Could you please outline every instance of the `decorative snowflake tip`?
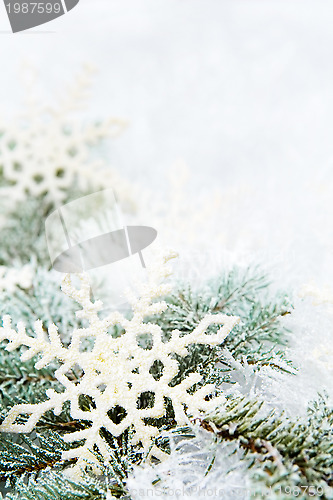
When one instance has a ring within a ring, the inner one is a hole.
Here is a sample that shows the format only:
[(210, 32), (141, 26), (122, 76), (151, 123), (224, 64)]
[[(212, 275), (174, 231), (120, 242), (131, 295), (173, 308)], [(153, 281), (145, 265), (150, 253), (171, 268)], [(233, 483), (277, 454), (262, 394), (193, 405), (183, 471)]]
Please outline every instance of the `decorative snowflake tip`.
[[(239, 318), (222, 314), (207, 315), (191, 333), (182, 336), (178, 330), (172, 330), (169, 341), (163, 340), (162, 328), (157, 324), (145, 322), (146, 318), (162, 313), (167, 307), (166, 301), (158, 300), (170, 292), (170, 286), (161, 282), (171, 273), (168, 262), (175, 255), (170, 253), (148, 270), (147, 281), (138, 287), (137, 294), (129, 293), (128, 298), (132, 308), (131, 320), (118, 312), (113, 312), (102, 320), (98, 314), (102, 307), (101, 301), (91, 302), (89, 284), (86, 276), (80, 276), (81, 284), (80, 289), (73, 287), (69, 276), (64, 277), (63, 291), (82, 306), (76, 315), (87, 322), (87, 327), (73, 330), (70, 346), (66, 347), (62, 344), (56, 325), (50, 326), (46, 335), (41, 322), (37, 321), (35, 327), (35, 337), (28, 335), (23, 324), (18, 324), (17, 331), (12, 328), (10, 317), (4, 317), (3, 326), (0, 330), (0, 340), (9, 340), (6, 350), (11, 351), (23, 345), (27, 348), (22, 357), (23, 362), (37, 355), (41, 356), (35, 366), (39, 370), (55, 359), (61, 362), (60, 368), (56, 370), (55, 376), (64, 388), (63, 392), (57, 392), (51, 389), (47, 391), (47, 401), (37, 404), (22, 404), (13, 407), (0, 427), (1, 432), (31, 432), (44, 413), (50, 410), (59, 415), (66, 401), (70, 402), (71, 418), (91, 423), (88, 428), (65, 435), (64, 439), (71, 443), (81, 441), (85, 443), (63, 453), (63, 459), (78, 458), (74, 471), (79, 471), (87, 461), (99, 465), (91, 450), (98, 448), (105, 461), (111, 460), (108, 447), (100, 432), (103, 427), (114, 436), (120, 436), (126, 429), (133, 428), (132, 444), (141, 443), (143, 451), (148, 451), (158, 431), (156, 427), (147, 424), (146, 419), (162, 417), (166, 415), (165, 398), (171, 400), (177, 425), (183, 425), (189, 422), (189, 416), (198, 416), (200, 412), (210, 410), (222, 401), (222, 397), (207, 398), (215, 392), (215, 385), (207, 385), (192, 393), (187, 391), (202, 379), (200, 373), (192, 373), (176, 385), (169, 385), (179, 371), (178, 363), (173, 355), (187, 356), (187, 346), (194, 344), (205, 344), (213, 346), (221, 344), (235, 325), (239, 322)], [(95, 402), (89, 411), (82, 411), (78, 400), (81, 395), (88, 396)], [(140, 397), (150, 392), (152, 403), (149, 407), (139, 406)], [(82, 375), (78, 381), (69, 375), (72, 368), (80, 366)], [(206, 333), (209, 325), (222, 325), (215, 335)], [(115, 325), (120, 325), (122, 334), (113, 337), (110, 332)], [(20, 415), (29, 415), (28, 420), (23, 425), (15, 422)], [(157, 362), (161, 368), (159, 376), (154, 375), (153, 369)], [(82, 348), (87, 338), (91, 339), (90, 348)], [(111, 418), (115, 413), (122, 418)]]

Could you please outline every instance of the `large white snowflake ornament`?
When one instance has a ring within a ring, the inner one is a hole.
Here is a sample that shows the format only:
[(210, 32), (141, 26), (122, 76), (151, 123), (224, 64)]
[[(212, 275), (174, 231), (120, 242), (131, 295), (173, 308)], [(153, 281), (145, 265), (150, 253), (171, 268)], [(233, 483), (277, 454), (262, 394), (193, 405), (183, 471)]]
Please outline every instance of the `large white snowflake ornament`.
[[(37, 355), (41, 355), (35, 367), (41, 369), (56, 358), (62, 364), (54, 375), (64, 388), (63, 393), (51, 389), (47, 391), (47, 401), (37, 404), (20, 404), (12, 408), (0, 427), (1, 432), (31, 432), (43, 414), (51, 409), (59, 415), (65, 402), (70, 401), (71, 418), (91, 423), (88, 428), (65, 435), (66, 442), (84, 441), (80, 445), (63, 453), (63, 459), (78, 459), (74, 468), (78, 473), (87, 461), (97, 465), (97, 459), (90, 451), (97, 448), (107, 462), (110, 458), (108, 448), (101, 434), (101, 428), (107, 429), (113, 436), (120, 436), (126, 429), (133, 428), (132, 443), (141, 443), (144, 451), (148, 451), (152, 444), (152, 439), (158, 432), (158, 428), (147, 424), (146, 419), (166, 416), (165, 397), (172, 403), (176, 422), (180, 425), (188, 424), (190, 416), (198, 416), (201, 411), (209, 411), (224, 400), (223, 396), (214, 397), (215, 387), (210, 384), (190, 393), (189, 389), (202, 380), (200, 373), (192, 373), (176, 385), (169, 385), (179, 371), (178, 363), (173, 354), (184, 356), (188, 353), (187, 347), (192, 344), (205, 344), (214, 346), (222, 343), (232, 329), (238, 323), (239, 318), (222, 314), (207, 315), (191, 333), (181, 336), (178, 330), (172, 331), (168, 341), (163, 339), (162, 328), (157, 324), (147, 322), (147, 318), (165, 311), (167, 303), (159, 299), (170, 292), (170, 286), (162, 282), (170, 273), (168, 261), (175, 255), (169, 253), (148, 269), (146, 283), (138, 285), (137, 293), (127, 293), (132, 310), (131, 320), (118, 312), (113, 312), (103, 319), (98, 314), (102, 307), (101, 301), (91, 302), (89, 284), (85, 276), (80, 277), (81, 285), (79, 289), (74, 287), (69, 276), (64, 277), (63, 291), (82, 306), (76, 315), (87, 322), (88, 326), (74, 330), (68, 348), (63, 345), (56, 326), (50, 325), (47, 336), (41, 322), (36, 322), (34, 337), (28, 335), (23, 324), (17, 324), (17, 330), (12, 328), (10, 317), (4, 317), (3, 326), (0, 330), (0, 340), (9, 340), (6, 350), (11, 351), (23, 345), (27, 348), (22, 357), (23, 362)], [(79, 395), (89, 396), (95, 402), (88, 412), (80, 408)], [(138, 398), (148, 392), (153, 396), (153, 404), (149, 407), (140, 407)], [(110, 417), (110, 412), (118, 408), (123, 409), (123, 419), (118, 421)], [(71, 369), (80, 366), (82, 374), (79, 380), (73, 380), (73, 376), (69, 376)], [(153, 376), (152, 369), (157, 360), (163, 368), (159, 377)], [(115, 325), (120, 325), (123, 333), (119, 336), (112, 336), (110, 330)], [(207, 333), (208, 326), (221, 325), (217, 333)], [(22, 415), (30, 416), (24, 424), (16, 423), (17, 418)], [(82, 348), (87, 338), (92, 340), (90, 348)]]

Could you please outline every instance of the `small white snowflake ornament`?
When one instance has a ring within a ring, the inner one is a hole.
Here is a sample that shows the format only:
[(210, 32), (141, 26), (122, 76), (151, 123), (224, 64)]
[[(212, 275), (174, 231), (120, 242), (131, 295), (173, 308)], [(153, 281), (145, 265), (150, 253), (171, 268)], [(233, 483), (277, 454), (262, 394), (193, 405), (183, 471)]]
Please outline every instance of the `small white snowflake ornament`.
[[(184, 356), (188, 354), (187, 347), (193, 344), (219, 345), (223, 342), (234, 326), (239, 322), (239, 318), (222, 314), (207, 315), (190, 334), (181, 336), (178, 330), (172, 331), (168, 341), (164, 341), (161, 326), (144, 320), (156, 314), (161, 314), (167, 307), (166, 301), (158, 300), (170, 292), (170, 286), (162, 282), (170, 273), (168, 262), (175, 254), (169, 253), (148, 269), (146, 282), (140, 285), (137, 294), (127, 294), (133, 313), (130, 320), (118, 312), (113, 312), (101, 320), (98, 314), (102, 307), (101, 301), (91, 302), (89, 282), (85, 276), (80, 277), (81, 289), (74, 288), (68, 275), (64, 278), (63, 291), (82, 306), (76, 315), (85, 320), (89, 326), (74, 330), (68, 347), (63, 346), (56, 326), (51, 325), (46, 336), (41, 321), (36, 321), (34, 338), (27, 334), (23, 324), (18, 324), (17, 331), (12, 328), (10, 318), (5, 316), (0, 331), (0, 340), (9, 340), (6, 350), (11, 351), (23, 345), (28, 348), (21, 357), (24, 362), (36, 355), (41, 356), (35, 366), (39, 370), (55, 359), (62, 363), (54, 375), (64, 388), (63, 393), (51, 389), (47, 391), (47, 401), (37, 404), (20, 404), (12, 408), (0, 427), (1, 432), (31, 432), (44, 413), (51, 410), (60, 415), (65, 402), (70, 401), (70, 414), (73, 419), (89, 422), (90, 427), (65, 435), (64, 439), (71, 443), (79, 441), (85, 442), (63, 453), (63, 459), (77, 458), (75, 472), (80, 471), (86, 462), (99, 465), (91, 450), (98, 448), (105, 461), (110, 459), (107, 445), (101, 434), (101, 428), (107, 429), (113, 436), (120, 436), (126, 429), (133, 428), (132, 443), (141, 443), (144, 452), (148, 452), (159, 429), (146, 423), (146, 419), (162, 417), (166, 414), (165, 397), (171, 401), (177, 425), (188, 424), (190, 416), (198, 416), (200, 412), (210, 410), (223, 402), (222, 396), (208, 399), (215, 391), (214, 384), (207, 385), (192, 393), (187, 391), (202, 379), (200, 373), (192, 373), (176, 385), (169, 385), (179, 370), (174, 354)], [(95, 402), (88, 412), (80, 409), (79, 398), (82, 394), (88, 396)], [(153, 405), (143, 409), (138, 403), (140, 396), (148, 392), (153, 396)], [(69, 375), (71, 369), (80, 366), (83, 375), (76, 381)], [(159, 377), (153, 376), (152, 367), (158, 360), (163, 368)], [(117, 337), (110, 335), (110, 329), (115, 325), (121, 325), (123, 333)], [(122, 420), (114, 421), (110, 416), (110, 412), (122, 408)], [(216, 334), (206, 334), (209, 325), (222, 325)], [(15, 422), (20, 415), (29, 415), (28, 420), (23, 425)], [(83, 347), (83, 343), (89, 337), (94, 343), (89, 349)], [(141, 339), (150, 339), (145, 345)]]
[[(72, 114), (80, 108), (91, 85), (91, 80), (94, 70), (86, 65), (74, 81), (73, 86), (62, 93), (66, 98), (57, 100), (51, 105), (42, 105), (40, 97), (34, 99), (33, 90), (28, 90), (28, 96), (24, 113), (15, 120), (0, 122), (0, 153), (1, 163), (0, 192), (2, 199), (6, 199), (6, 203), (23, 201), (28, 196), (34, 197), (45, 196), (49, 202), (58, 205), (68, 198), (68, 190), (74, 189), (82, 192), (101, 189), (106, 186), (115, 188), (120, 201), (133, 209), (134, 203), (130, 186), (121, 176), (102, 161), (93, 157), (91, 148), (100, 144), (104, 139), (116, 136), (125, 128), (126, 124), (123, 120), (112, 118), (88, 124), (76, 119), (72, 119)], [(32, 87), (36, 87), (35, 78)]]

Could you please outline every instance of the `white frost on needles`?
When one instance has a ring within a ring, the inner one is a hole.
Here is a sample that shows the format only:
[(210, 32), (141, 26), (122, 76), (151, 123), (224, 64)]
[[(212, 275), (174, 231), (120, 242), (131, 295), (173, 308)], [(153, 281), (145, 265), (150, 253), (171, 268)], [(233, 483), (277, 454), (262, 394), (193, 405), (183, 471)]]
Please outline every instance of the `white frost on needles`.
[(144, 498), (161, 499), (181, 498), (193, 500), (212, 498), (234, 500), (246, 500), (250, 485), (250, 461), (244, 456), (244, 452), (234, 443), (225, 441), (217, 442), (215, 436), (195, 426), (192, 430), (193, 434), (190, 439), (186, 432), (183, 436), (178, 430), (165, 434), (169, 439), (171, 454), (166, 460), (152, 466), (146, 463), (134, 467), (127, 480), (127, 486), (132, 500), (140, 500)]
[[(11, 326), (10, 316), (3, 317), (3, 326), (0, 330), (0, 340), (9, 340), (6, 350), (11, 351), (23, 345), (28, 348), (22, 356), (22, 362), (40, 354), (35, 368), (41, 369), (57, 358), (62, 364), (56, 371), (54, 376), (64, 386), (64, 391), (59, 393), (50, 388), (46, 394), (48, 399), (42, 403), (17, 405), (12, 408), (0, 427), (1, 432), (31, 432), (41, 417), (50, 409), (59, 415), (66, 401), (70, 401), (70, 414), (73, 419), (91, 422), (91, 427), (65, 435), (64, 439), (71, 443), (83, 440), (83, 444), (62, 453), (64, 459), (78, 458), (74, 471), (78, 473), (87, 461), (98, 466), (97, 460), (91, 451), (96, 445), (104, 460), (110, 460), (108, 447), (100, 432), (103, 427), (116, 437), (130, 427), (135, 431), (131, 442), (140, 444), (147, 453), (159, 429), (145, 423), (145, 419), (165, 416), (165, 397), (172, 402), (177, 425), (188, 425), (190, 416), (196, 417), (203, 411), (211, 410), (224, 401), (224, 397), (206, 398), (215, 393), (215, 385), (208, 384), (191, 394), (187, 391), (203, 378), (199, 373), (191, 373), (177, 385), (171, 387), (170, 383), (179, 372), (178, 363), (172, 355), (186, 356), (188, 345), (200, 343), (215, 346), (222, 343), (235, 325), (239, 322), (239, 318), (223, 314), (207, 315), (190, 334), (181, 336), (179, 330), (172, 330), (169, 341), (163, 341), (163, 332), (159, 325), (144, 320), (167, 309), (166, 301), (158, 300), (170, 292), (170, 286), (162, 282), (171, 272), (168, 261), (176, 255), (171, 253), (159, 259), (148, 270), (146, 283), (139, 285), (137, 294), (129, 293), (128, 297), (133, 313), (130, 320), (118, 312), (113, 312), (102, 320), (98, 314), (102, 307), (102, 301), (91, 302), (88, 278), (82, 275), (80, 289), (73, 287), (69, 276), (64, 277), (63, 290), (83, 308), (76, 313), (79, 318), (87, 321), (88, 327), (74, 329), (69, 347), (63, 346), (56, 325), (49, 326), (47, 336), (40, 320), (35, 323), (35, 338), (28, 335), (23, 324), (19, 323), (16, 331)], [(154, 404), (148, 408), (138, 408), (139, 395), (147, 392), (154, 393)], [(94, 400), (95, 406), (83, 412), (79, 404), (79, 395), (86, 395)], [(118, 406), (125, 410), (124, 419), (116, 423), (107, 414)], [(151, 370), (156, 360), (163, 363), (162, 376), (157, 380), (152, 376)], [(71, 369), (78, 366), (82, 369), (82, 375), (77, 381), (67, 375)], [(121, 325), (123, 334), (114, 338), (109, 331), (114, 325)], [(82, 344), (87, 337), (95, 341), (91, 349), (82, 349)], [(216, 334), (206, 334), (208, 327), (217, 324), (222, 326)], [(152, 345), (145, 349), (140, 342), (143, 336), (150, 337)], [(15, 422), (20, 415), (30, 415), (24, 425)]]

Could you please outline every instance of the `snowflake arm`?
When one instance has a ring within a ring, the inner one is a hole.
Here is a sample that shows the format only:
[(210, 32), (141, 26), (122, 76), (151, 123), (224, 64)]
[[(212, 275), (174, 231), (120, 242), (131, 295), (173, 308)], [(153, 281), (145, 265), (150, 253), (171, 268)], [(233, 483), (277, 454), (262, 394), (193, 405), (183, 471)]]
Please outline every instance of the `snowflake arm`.
[(28, 348), (21, 356), (22, 361), (26, 361), (38, 354), (42, 355), (41, 359), (36, 362), (36, 368), (39, 369), (43, 368), (55, 359), (65, 360), (67, 356), (67, 351), (63, 346), (61, 342), (57, 327), (52, 324), (48, 329), (48, 336), (46, 335), (41, 321), (35, 321), (35, 332), (36, 336), (32, 337), (26, 333), (26, 330), (24, 324), (20, 322), (17, 326), (17, 331), (12, 328), (10, 316), (4, 316), (3, 321), (3, 327), (0, 328), (0, 341), (7, 339), (9, 342), (5, 349), (10, 352), (13, 351), (21, 346), (24, 346)]

